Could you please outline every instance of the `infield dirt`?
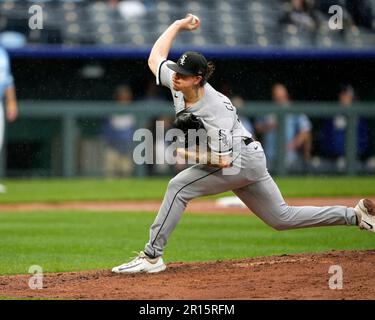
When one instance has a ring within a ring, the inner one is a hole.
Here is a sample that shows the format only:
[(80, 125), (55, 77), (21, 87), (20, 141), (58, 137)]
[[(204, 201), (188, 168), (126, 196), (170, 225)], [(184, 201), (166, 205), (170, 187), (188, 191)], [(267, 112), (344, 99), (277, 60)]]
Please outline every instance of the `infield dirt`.
[[(139, 274), (133, 275), (113, 274), (108, 270), (48, 274), (44, 275), (43, 290), (32, 290), (27, 286), (30, 275), (0, 276), (0, 296), (31, 298), (39, 297), (56, 299), (145, 299), (149, 300), (158, 299), (223, 299), (227, 300), (238, 299), (375, 299), (375, 250), (368, 251), (335, 251), (317, 254), (310, 254), (288, 255), (258, 258), (200, 263), (184, 263), (180, 262), (170, 263), (166, 271), (158, 274)], [(329, 289), (329, 279), (335, 274), (330, 274), (329, 270), (332, 265), (340, 265), (343, 272), (343, 280), (342, 289)]]

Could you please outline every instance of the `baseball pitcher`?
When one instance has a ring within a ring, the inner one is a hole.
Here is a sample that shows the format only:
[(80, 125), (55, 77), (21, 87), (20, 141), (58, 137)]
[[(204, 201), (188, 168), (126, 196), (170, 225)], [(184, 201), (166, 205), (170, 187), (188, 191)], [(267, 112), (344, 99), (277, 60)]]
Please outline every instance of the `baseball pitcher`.
[[(138, 256), (129, 262), (113, 268), (114, 273), (134, 273), (141, 272), (156, 273), (166, 269), (162, 256), (169, 237), (179, 221), (188, 202), (195, 198), (220, 193), (231, 190), (244, 202), (249, 209), (267, 224), (278, 230), (308, 227), (346, 225), (346, 226), (357, 225), (361, 228), (374, 232), (375, 222), (375, 206), (369, 199), (361, 199), (355, 208), (340, 206), (315, 207), (311, 206), (292, 207), (286, 204), (275, 182), (267, 171), (265, 155), (261, 144), (253, 139), (252, 135), (243, 127), (237, 116), (236, 109), (227, 97), (214, 89), (207, 81), (213, 72), (213, 65), (200, 53), (188, 51), (179, 58), (177, 63), (167, 60), (168, 54), (175, 38), (181, 31), (192, 31), (200, 27), (200, 20), (189, 13), (186, 17), (171, 24), (155, 43), (149, 56), (148, 65), (156, 77), (157, 84), (168, 87), (171, 91), (178, 122), (187, 121), (197, 123), (198, 118), (210, 137), (207, 152), (195, 152), (185, 148), (179, 148), (178, 152), (184, 156), (196, 158), (197, 163), (176, 175), (169, 183), (161, 206), (154, 222), (151, 227), (149, 240), (144, 249)], [(186, 113), (190, 113), (193, 117), (186, 117)]]

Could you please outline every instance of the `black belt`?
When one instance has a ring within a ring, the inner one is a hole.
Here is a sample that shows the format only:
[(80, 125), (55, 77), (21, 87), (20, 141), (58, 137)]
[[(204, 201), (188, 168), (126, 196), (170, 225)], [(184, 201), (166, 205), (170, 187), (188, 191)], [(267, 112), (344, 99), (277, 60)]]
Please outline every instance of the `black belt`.
[(243, 140), (245, 144), (245, 145), (249, 145), (251, 143), (256, 141), (252, 138), (248, 137), (249, 138), (246, 138)]

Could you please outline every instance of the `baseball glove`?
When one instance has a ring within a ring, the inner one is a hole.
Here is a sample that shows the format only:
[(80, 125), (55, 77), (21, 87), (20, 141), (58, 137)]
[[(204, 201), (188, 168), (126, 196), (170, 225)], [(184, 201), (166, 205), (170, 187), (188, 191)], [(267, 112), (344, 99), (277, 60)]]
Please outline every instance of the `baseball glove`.
[(174, 127), (183, 131), (185, 138), (185, 148), (187, 148), (193, 145), (197, 145), (199, 144), (199, 140), (198, 138), (194, 139), (196, 141), (189, 141), (188, 132), (189, 128), (197, 131), (200, 129), (205, 129), (204, 125), (201, 119), (197, 117), (193, 114), (189, 112), (181, 111), (183, 112), (178, 113), (173, 123)]

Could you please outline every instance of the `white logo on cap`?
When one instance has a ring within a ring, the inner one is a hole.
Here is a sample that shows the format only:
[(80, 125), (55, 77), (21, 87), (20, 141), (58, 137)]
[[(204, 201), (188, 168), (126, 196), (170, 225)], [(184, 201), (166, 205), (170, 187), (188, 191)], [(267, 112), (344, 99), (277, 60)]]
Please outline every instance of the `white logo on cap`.
[(185, 60), (187, 57), (188, 56), (184, 54), (180, 59), (180, 65), (184, 65), (185, 64)]

